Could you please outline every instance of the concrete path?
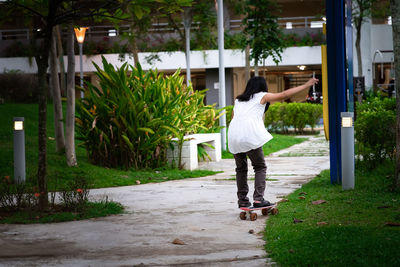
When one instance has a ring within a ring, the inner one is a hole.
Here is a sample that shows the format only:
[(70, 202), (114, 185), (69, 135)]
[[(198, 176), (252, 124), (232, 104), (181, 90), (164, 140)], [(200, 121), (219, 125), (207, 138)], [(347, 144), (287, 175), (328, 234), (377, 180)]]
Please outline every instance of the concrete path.
[[(263, 233), (266, 217), (259, 214), (257, 221), (240, 221), (236, 201), (235, 167), (233, 160), (222, 160), (222, 162), (202, 164), (201, 168), (225, 171), (214, 176), (153, 184), (91, 190), (91, 195), (98, 199), (105, 196), (121, 203), (126, 207), (126, 214), (82, 221), (52, 224), (24, 225), (0, 225), (0, 266), (222, 266), (264, 266), (273, 265), (272, 261), (266, 258), (264, 248)], [(311, 137), (308, 141), (267, 157), (268, 170), (267, 175), (271, 180), (267, 182), (266, 199), (275, 202), (293, 191), (325, 169), (329, 169), (328, 145), (323, 136)], [(253, 189), (253, 181), (250, 181), (250, 193)], [(180, 244), (173, 244), (174, 239)]]

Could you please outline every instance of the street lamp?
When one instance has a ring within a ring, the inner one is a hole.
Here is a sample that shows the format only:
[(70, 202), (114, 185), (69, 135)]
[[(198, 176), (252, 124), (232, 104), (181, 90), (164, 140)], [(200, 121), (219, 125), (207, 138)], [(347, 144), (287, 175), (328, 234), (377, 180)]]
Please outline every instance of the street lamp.
[(184, 7), (183, 18), (183, 22), (185, 31), (186, 47), (186, 66), (187, 86), (189, 86), (191, 80), (190, 61), (190, 29), (192, 21), (191, 11), (191, 7)]
[(14, 150), (14, 178), (16, 183), (20, 184), (25, 182), (26, 175), (25, 152), (25, 146), (24, 123), (24, 117), (14, 117), (13, 120), (13, 126), (14, 132), (13, 136)]
[[(223, 12), (223, 0), (216, 0), (215, 3), (217, 12), (218, 32), (218, 40), (219, 62), (219, 108), (223, 108), (226, 106), (225, 93), (225, 78), (224, 55), (224, 35)], [(222, 136), (221, 140), (222, 150), (225, 151), (226, 149), (226, 116), (224, 113), (220, 118), (219, 122), (221, 127), (222, 125), (221, 132), (221, 136)]]
[[(74, 28), (75, 34), (79, 45), (80, 59), (80, 87), (83, 88), (83, 62), (82, 58), (83, 50), (83, 44), (85, 36), (85, 33), (88, 28), (89, 27), (80, 27), (78, 28)], [(81, 98), (85, 97), (84, 96), (84, 92), (82, 90), (81, 92)]]

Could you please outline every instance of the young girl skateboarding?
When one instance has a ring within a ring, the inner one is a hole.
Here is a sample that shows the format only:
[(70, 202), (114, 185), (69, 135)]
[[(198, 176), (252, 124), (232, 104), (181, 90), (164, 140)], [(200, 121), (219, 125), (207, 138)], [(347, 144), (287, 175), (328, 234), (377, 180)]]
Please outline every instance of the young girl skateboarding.
[(255, 174), (255, 179), (253, 199), (253, 207), (266, 207), (273, 204), (264, 199), (265, 183), (267, 165), (266, 167), (262, 146), (273, 138), (266, 129), (263, 120), (263, 115), (271, 102), (281, 101), (290, 97), (297, 93), (307, 89), (318, 82), (318, 79), (312, 78), (303, 85), (289, 89), (279, 93), (268, 93), (267, 85), (264, 77), (253, 77), (248, 82), (244, 92), (236, 98), (232, 115), (232, 119), (228, 131), (228, 146), (229, 150), (234, 156), (236, 167), (236, 176), (238, 203), (239, 207), (249, 207), (251, 204), (247, 196), (249, 189), (247, 181), (247, 174), (248, 168), (247, 161), (247, 157), (250, 158)]

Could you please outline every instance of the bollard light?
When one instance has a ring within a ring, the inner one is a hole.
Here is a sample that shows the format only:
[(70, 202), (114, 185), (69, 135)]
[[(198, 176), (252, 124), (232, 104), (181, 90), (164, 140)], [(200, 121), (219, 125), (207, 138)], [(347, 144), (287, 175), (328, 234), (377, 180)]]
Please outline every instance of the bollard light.
[(25, 183), (26, 175), (25, 152), (25, 148), (24, 125), (24, 118), (22, 117), (14, 117), (13, 120), (13, 124), (14, 132), (13, 136), (14, 146), (14, 179), (17, 184)]
[(342, 175), (342, 190), (354, 189), (355, 182), (354, 179), (355, 164), (354, 151), (354, 128), (353, 124), (354, 112), (341, 112), (341, 141)]
[(24, 130), (23, 121), (23, 120), (19, 121), (14, 121), (14, 130), (18, 131), (23, 130)]

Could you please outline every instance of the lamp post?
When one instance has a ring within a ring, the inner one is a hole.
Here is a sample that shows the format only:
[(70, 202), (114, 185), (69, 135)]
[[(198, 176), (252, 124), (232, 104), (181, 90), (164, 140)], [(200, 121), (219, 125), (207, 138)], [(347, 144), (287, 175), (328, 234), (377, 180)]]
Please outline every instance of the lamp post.
[[(85, 33), (88, 28), (89, 27), (80, 27), (78, 28), (74, 28), (75, 34), (79, 45), (80, 59), (80, 87), (83, 88), (83, 62), (82, 58), (83, 50), (83, 44), (85, 36)], [(81, 92), (81, 98), (85, 97), (84, 96), (84, 92), (82, 90)]]
[(186, 66), (187, 86), (189, 86), (191, 80), (190, 61), (190, 29), (192, 21), (191, 10), (191, 8), (189, 7), (184, 7), (183, 18), (183, 22), (185, 31), (186, 49)]
[[(223, 0), (215, 0), (217, 12), (218, 32), (218, 39), (219, 61), (219, 108), (223, 108), (226, 106), (225, 93), (225, 78), (224, 55), (224, 36), (223, 13)], [(220, 118), (220, 126), (222, 126), (221, 133), (221, 140), (222, 150), (225, 151), (226, 149), (226, 116), (224, 113)]]
[(342, 163), (341, 161), (342, 167), (342, 190), (354, 189), (355, 182), (354, 175), (355, 177), (354, 148), (354, 125), (353, 127), (354, 113), (352, 112), (341, 112), (341, 153)]
[(25, 154), (24, 119), (23, 117), (14, 117), (13, 120), (13, 126), (14, 132), (13, 136), (14, 150), (14, 177), (16, 184), (20, 184), (25, 182), (26, 174)]

